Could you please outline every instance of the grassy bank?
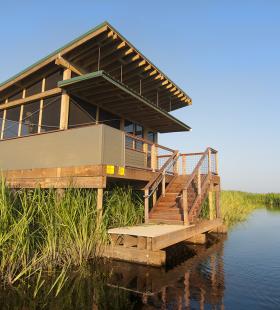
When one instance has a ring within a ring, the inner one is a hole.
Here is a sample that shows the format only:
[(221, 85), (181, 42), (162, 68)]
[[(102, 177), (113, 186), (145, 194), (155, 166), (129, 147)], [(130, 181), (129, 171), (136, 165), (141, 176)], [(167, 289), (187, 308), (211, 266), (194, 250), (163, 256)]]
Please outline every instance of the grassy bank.
[(280, 208), (280, 194), (258, 194), (236, 191), (222, 191), (221, 196), (222, 215), (225, 223), (230, 226), (234, 225), (236, 223), (246, 220), (249, 214), (254, 210), (261, 207), (265, 207)]
[[(63, 195), (59, 195), (53, 190), (24, 190), (14, 191), (7, 189), (2, 181), (0, 191), (0, 276), (2, 285), (11, 285), (27, 279), (34, 274), (40, 278), (41, 273), (46, 271), (52, 273), (60, 269), (61, 275), (57, 285), (64, 280), (64, 269), (78, 267), (97, 257), (100, 246), (107, 242), (106, 229), (122, 225), (133, 225), (142, 221), (143, 215), (143, 206), (141, 197), (128, 188), (115, 188), (104, 193), (104, 211), (101, 218), (97, 211), (96, 204), (96, 190), (66, 189)], [(95, 224), (100, 218), (100, 225)]]

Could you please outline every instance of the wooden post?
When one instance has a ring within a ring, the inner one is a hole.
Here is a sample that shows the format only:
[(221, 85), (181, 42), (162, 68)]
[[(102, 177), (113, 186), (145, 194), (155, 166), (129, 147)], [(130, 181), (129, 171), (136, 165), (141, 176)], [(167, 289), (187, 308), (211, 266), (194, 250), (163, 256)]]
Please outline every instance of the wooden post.
[(2, 140), (4, 137), (5, 122), (6, 120), (6, 110), (5, 108), (3, 115), (2, 126), (1, 135), (0, 139)]
[(99, 225), (101, 222), (102, 217), (103, 201), (103, 188), (98, 188), (97, 191), (97, 224)]
[(201, 193), (201, 179), (200, 168), (199, 166), (197, 174), (198, 182), (197, 187), (198, 185), (198, 194), (200, 197)]
[(165, 197), (166, 187), (165, 181), (166, 182), (165, 172), (163, 172), (162, 187), (162, 196)]
[(208, 174), (211, 175), (211, 150), (209, 147), (208, 152)]
[(182, 174), (185, 175), (187, 174), (186, 165), (186, 155), (181, 155), (182, 157)]
[(187, 191), (185, 188), (183, 191), (183, 198), (182, 196), (183, 204), (183, 211), (184, 225), (189, 225), (188, 208), (188, 200)]
[[(38, 121), (38, 133), (41, 133), (42, 121), (43, 105), (43, 99), (41, 99), (40, 102), (39, 120)], [(45, 90), (45, 85), (46, 79), (44, 78), (43, 77), (42, 84), (41, 92), (44, 92)]]
[[(67, 94), (65, 90), (63, 90), (61, 98), (61, 104), (60, 123), (60, 129), (67, 129), (68, 127), (69, 106), (70, 98), (68, 94)], [(71, 70), (69, 69), (65, 69), (63, 75), (63, 80), (66, 80), (71, 78)]]
[(153, 197), (152, 195), (153, 200), (152, 202), (153, 204), (153, 208), (155, 206), (157, 199), (157, 188), (153, 193)]
[(149, 190), (145, 190), (144, 193), (144, 209), (145, 223), (148, 223), (149, 217), (149, 199), (148, 194), (149, 196)]
[(215, 212), (213, 204), (213, 192), (211, 189), (208, 193), (209, 210), (209, 214), (210, 220), (213, 220), (215, 217)]
[(215, 202), (216, 212), (216, 216), (217, 218), (221, 218), (221, 214), (220, 201), (220, 184), (216, 186), (215, 197)]
[(218, 176), (219, 172), (218, 157), (218, 152), (216, 152), (215, 155), (215, 163), (216, 173)]
[(151, 149), (151, 167), (153, 172), (155, 172), (155, 171), (157, 168), (157, 161), (156, 148), (155, 144), (152, 144)]

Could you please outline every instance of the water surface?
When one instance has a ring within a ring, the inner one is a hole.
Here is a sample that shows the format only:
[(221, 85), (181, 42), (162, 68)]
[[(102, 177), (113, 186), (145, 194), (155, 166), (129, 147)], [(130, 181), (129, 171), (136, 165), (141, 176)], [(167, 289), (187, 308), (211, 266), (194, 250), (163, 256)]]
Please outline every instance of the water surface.
[[(113, 262), (104, 266), (92, 266), (70, 276), (56, 298), (54, 293), (47, 295), (52, 284), (45, 283), (34, 299), (34, 287), (25, 287), (21, 289), (8, 289), (0, 291), (1, 309), (145, 309), (280, 309), (280, 240), (279, 236), (280, 228), (280, 212), (274, 212), (264, 209), (259, 209), (252, 214), (247, 222), (236, 225), (228, 234), (226, 238), (219, 240), (211, 240), (211, 245), (205, 246), (190, 246), (182, 245), (169, 249), (169, 253), (176, 253), (180, 260), (172, 261), (168, 268), (156, 268), (119, 262)], [(197, 253), (193, 257), (190, 253)]]

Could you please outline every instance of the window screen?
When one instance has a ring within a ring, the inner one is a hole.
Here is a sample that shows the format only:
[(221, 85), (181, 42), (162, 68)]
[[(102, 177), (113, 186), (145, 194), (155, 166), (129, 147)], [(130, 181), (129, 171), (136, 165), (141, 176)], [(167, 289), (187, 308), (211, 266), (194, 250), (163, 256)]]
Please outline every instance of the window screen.
[(99, 113), (99, 122), (115, 128), (118, 129), (120, 129), (120, 117), (115, 115), (100, 108)]
[(14, 100), (21, 99), (23, 95), (23, 91), (21, 91), (23, 90), (19, 91), (11, 96), (9, 98), (8, 96), (8, 101), (13, 101)]
[(70, 98), (68, 126), (70, 128), (78, 127), (84, 125), (95, 124), (96, 122), (96, 106), (94, 106), (94, 105), (77, 98)]
[(42, 80), (40, 80), (30, 86), (26, 88), (26, 90), (25, 97), (32, 96), (32, 95), (40, 93), (42, 90)]
[(18, 107), (11, 108), (6, 110), (6, 115), (4, 133), (3, 138), (6, 139), (16, 137), (18, 136), (18, 132), (20, 113), (20, 106), (16, 106)]
[[(135, 124), (135, 136), (140, 137), (138, 138), (143, 138), (143, 127), (137, 124)], [(135, 148), (138, 150), (143, 151), (143, 142), (139, 141), (136, 141), (135, 144)]]
[(29, 104), (24, 105), (23, 108), (22, 124), (21, 131), (21, 136), (29, 135), (30, 134), (34, 134), (38, 132), (38, 127), (40, 108), (40, 101), (36, 101)]
[(147, 134), (147, 139), (152, 142), (156, 142), (156, 133), (152, 132), (153, 131), (148, 131)]
[(63, 70), (58, 70), (51, 74), (46, 77), (45, 82), (45, 91), (58, 87), (57, 86), (58, 81), (64, 80), (63, 79)]
[(61, 100), (61, 96), (57, 96), (45, 99), (44, 99), (43, 103), (42, 118), (41, 132), (45, 132), (54, 130), (58, 130), (60, 126), (60, 120)]

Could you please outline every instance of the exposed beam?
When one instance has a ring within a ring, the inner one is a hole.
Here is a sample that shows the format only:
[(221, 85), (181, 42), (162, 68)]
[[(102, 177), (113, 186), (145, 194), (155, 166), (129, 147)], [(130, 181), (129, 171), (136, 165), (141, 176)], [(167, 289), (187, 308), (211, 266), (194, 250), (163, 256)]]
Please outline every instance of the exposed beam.
[(79, 75), (83, 75), (88, 73), (87, 71), (80, 67), (68, 61), (60, 55), (59, 55), (57, 59), (55, 60), (55, 64), (62, 67), (66, 69), (69, 69)]
[(19, 99), (5, 103), (0, 106), (0, 110), (4, 109), (18, 105), (29, 103), (29, 102), (38, 100), (43, 99), (50, 96), (58, 94), (61, 94), (62, 92), (61, 88), (56, 88), (40, 93), (25, 98)]

